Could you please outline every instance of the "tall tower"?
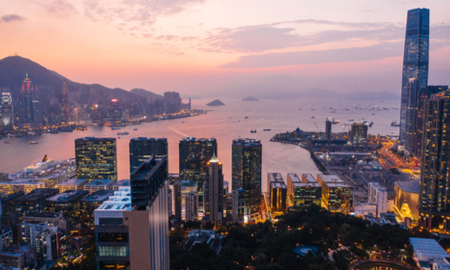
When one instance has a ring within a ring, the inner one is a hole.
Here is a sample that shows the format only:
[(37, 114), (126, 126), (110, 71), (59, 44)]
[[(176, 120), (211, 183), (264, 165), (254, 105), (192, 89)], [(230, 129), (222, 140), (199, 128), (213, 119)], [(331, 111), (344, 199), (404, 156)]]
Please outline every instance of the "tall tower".
[(11, 93), (7, 92), (3, 92), (1, 98), (0, 102), (1, 112), (1, 125), (8, 129), (12, 129), (14, 125), (14, 110)]
[(413, 78), (417, 80), (417, 88), (421, 89), (427, 85), (428, 75), (429, 49), (429, 9), (423, 8), (408, 10), (407, 20), (405, 42), (403, 63), (402, 84), (401, 99), (400, 122), (400, 140), (405, 141), (405, 136), (407, 124), (407, 110), (409, 93), (408, 88), (409, 79)]
[(197, 138), (188, 137), (180, 140), (179, 147), (179, 171), (181, 180), (194, 180), (198, 182), (199, 200), (199, 218), (203, 217), (204, 208), (203, 201), (203, 190), (206, 177), (206, 164), (212, 157), (215, 152), (217, 155), (217, 143), (215, 138), (210, 138), (206, 139), (202, 138), (197, 139)]
[(207, 220), (215, 222), (222, 221), (223, 215), (223, 204), (224, 206), (223, 197), (224, 199), (223, 192), (224, 191), (223, 184), (223, 180), (222, 165), (214, 154), (213, 156), (207, 164), (205, 185), (204, 196), (205, 216)]
[(239, 207), (238, 217), (244, 217), (244, 220), (257, 220), (259, 217), (259, 213), (261, 209), (261, 187), (262, 155), (262, 145), (259, 140), (249, 139), (234, 139), (232, 146), (232, 190), (243, 189), (243, 207)]
[(116, 144), (116, 138), (104, 138), (86, 137), (84, 138), (75, 139), (76, 175), (78, 179), (89, 179), (89, 181), (96, 179), (108, 179), (117, 180), (117, 167)]
[(64, 82), (63, 85), (62, 97), (61, 104), (62, 112), (62, 116), (64, 120), (66, 125), (69, 123), (69, 98), (68, 87), (66, 82)]
[(33, 116), (32, 99), (32, 95), (34, 88), (32, 82), (28, 77), (28, 72), (22, 84), (21, 99), (22, 107), (21, 105), (20, 112), (20, 120), (21, 124), (29, 124), (33, 122)]
[(425, 102), (424, 117), (424, 125), (422, 143), (422, 157), (419, 200), (419, 226), (429, 229), (442, 227), (447, 230), (450, 230), (450, 217), (449, 182), (450, 134), (450, 98), (440, 94), (434, 94)]

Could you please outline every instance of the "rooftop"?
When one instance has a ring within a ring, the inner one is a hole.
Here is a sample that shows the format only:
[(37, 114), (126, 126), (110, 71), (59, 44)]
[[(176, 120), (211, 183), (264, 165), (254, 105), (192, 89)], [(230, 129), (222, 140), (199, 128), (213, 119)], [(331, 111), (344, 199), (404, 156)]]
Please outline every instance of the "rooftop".
[(23, 217), (22, 215), (22, 219), (32, 218), (34, 217), (51, 218), (58, 218), (62, 217), (62, 213), (58, 212), (28, 212), (30, 213), (26, 213)]
[(114, 191), (114, 195), (109, 197), (109, 200), (103, 202), (95, 211), (128, 211), (132, 210), (131, 199), (131, 188), (127, 187), (121, 187), (120, 186), (119, 191)]
[(449, 254), (445, 250), (436, 240), (428, 238), (418, 238), (412, 237), (408, 239), (413, 247), (414, 254), (418, 261), (428, 261), (432, 258), (434, 262), (446, 262), (445, 258), (449, 257)]
[(108, 199), (109, 197), (114, 195), (114, 191), (110, 190), (99, 190), (85, 197), (80, 200), (82, 202), (102, 202)]
[(290, 178), (292, 182), (295, 183), (302, 182), (298, 175), (295, 173), (288, 173), (289, 180)]
[(130, 180), (131, 179), (122, 179), (124, 180), (119, 180), (118, 182), (114, 184), (114, 187), (121, 187), (121, 186), (125, 187), (129, 186), (128, 187), (131, 185)]
[(183, 187), (193, 187), (197, 186), (197, 181), (193, 180), (177, 180), (174, 185), (181, 185)]
[(87, 183), (84, 187), (97, 186), (106, 186), (111, 184), (114, 183), (114, 180), (106, 179), (96, 179)]
[(304, 173), (306, 174), (302, 174), (302, 179), (304, 179), (309, 183), (317, 183), (317, 182), (313, 175), (308, 173)]
[(271, 188), (284, 189), (286, 189), (286, 186), (284, 182), (271, 182), (270, 184)]
[(420, 185), (420, 179), (416, 179), (418, 180), (403, 181), (395, 182), (395, 185), (399, 187), (401, 190), (412, 193), (419, 193)]
[(14, 203), (29, 202), (34, 202), (54, 195), (59, 193), (59, 190), (57, 189), (34, 189), (29, 193), (18, 198), (14, 199)]
[(268, 175), (270, 182), (282, 182), (284, 183), (283, 177), (282, 177), (281, 173), (276, 172), (274, 173), (268, 173)]
[(81, 185), (88, 182), (88, 179), (68, 179), (64, 181), (55, 185), (56, 186), (76, 186)]
[(115, 142), (117, 140), (114, 138), (107, 138), (91, 137), (83, 137), (85, 138), (81, 138), (75, 139), (75, 142), (80, 141), (111, 141)]
[(79, 200), (88, 194), (89, 194), (89, 192), (84, 190), (67, 190), (67, 191), (60, 193), (54, 196), (47, 199), (47, 201), (54, 202), (62, 202), (60, 203), (67, 202), (72, 202), (78, 200)]
[(261, 146), (260, 140), (244, 138), (240, 139), (237, 139), (233, 140), (233, 145), (248, 146)]
[(330, 175), (320, 174), (319, 173), (318, 178), (320, 177), (321, 178), (323, 182), (328, 183), (341, 183), (345, 184), (345, 183), (339, 176), (335, 175)]
[(188, 141), (193, 142), (197, 141), (198, 142), (216, 141), (216, 139), (214, 138), (200, 138), (190, 137), (186, 137), (188, 138), (184, 138), (180, 139), (180, 142), (184, 142)]
[(167, 138), (154, 138), (140, 137), (136, 137), (138, 138), (133, 138), (129, 141), (131, 142), (138, 141), (152, 141), (157, 142), (155, 141), (167, 142)]

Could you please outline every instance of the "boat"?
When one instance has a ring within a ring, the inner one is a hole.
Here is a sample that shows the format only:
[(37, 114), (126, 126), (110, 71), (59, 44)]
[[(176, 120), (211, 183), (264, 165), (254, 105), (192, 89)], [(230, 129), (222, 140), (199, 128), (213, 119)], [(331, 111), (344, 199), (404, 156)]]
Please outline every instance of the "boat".
[(301, 111), (303, 109), (298, 109)]
[(110, 128), (112, 129), (110, 130), (119, 130), (122, 128), (114, 126)]
[(373, 127), (371, 126), (375, 123), (371, 122), (369, 123), (369, 127)]
[(122, 132), (117, 133), (117, 135), (126, 135), (130, 134), (126, 131)]
[(271, 131), (271, 129), (263, 129), (263, 131)]
[(139, 129), (135, 128), (134, 131), (137, 131)]
[(250, 117), (246, 116), (245, 115), (245, 119), (248, 119)]
[(255, 128), (254, 130), (249, 131), (252, 133), (256, 133), (257, 132)]
[(314, 119), (316, 117), (313, 116), (310, 118)]
[(14, 138), (23, 137), (23, 134), (19, 133), (9, 133), (7, 136), (10, 138)]
[(4, 144), (9, 144), (9, 142), (7, 141), (5, 141)]
[(56, 129), (53, 129), (48, 132), (51, 134), (56, 134), (60, 132)]
[(375, 113), (372, 113), (372, 115), (375, 115)]
[(340, 122), (340, 120), (339, 119), (335, 119), (333, 118), (331, 122), (333, 124), (339, 124)]
[(30, 141), (29, 143), (30, 145), (34, 144), (38, 144), (38, 142), (36, 141)]
[(353, 122), (355, 120), (353, 119), (349, 119), (350, 122)]
[(336, 113), (337, 111), (338, 110), (334, 109), (329, 112), (331, 113)]

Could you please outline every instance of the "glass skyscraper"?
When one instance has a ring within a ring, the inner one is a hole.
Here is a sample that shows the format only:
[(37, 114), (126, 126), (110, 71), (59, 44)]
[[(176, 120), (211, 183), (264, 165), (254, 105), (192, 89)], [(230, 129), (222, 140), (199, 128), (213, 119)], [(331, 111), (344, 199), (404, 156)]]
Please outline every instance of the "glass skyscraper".
[(408, 90), (408, 84), (411, 78), (417, 79), (417, 89), (421, 89), (427, 85), (428, 75), (429, 49), (429, 9), (421, 8), (408, 11), (407, 20), (405, 42), (403, 64), (402, 83), (400, 121), (400, 140), (405, 141), (407, 122), (407, 115), (408, 97), (410, 94)]
[(151, 157), (152, 155), (168, 157), (168, 146), (166, 138), (155, 138), (137, 137), (139, 138), (134, 138), (130, 140), (129, 146), (130, 158), (130, 174), (145, 161)]
[(102, 138), (86, 137), (84, 138), (75, 139), (76, 174), (78, 179), (89, 179), (90, 181), (96, 179), (108, 179), (117, 180), (117, 167), (116, 144), (116, 138)]
[(248, 220), (253, 220), (258, 219), (261, 206), (261, 187), (262, 155), (262, 145), (259, 140), (249, 139), (234, 139), (232, 146), (232, 190), (243, 189), (244, 194), (243, 197), (243, 207), (239, 207), (239, 211), (238, 216)]

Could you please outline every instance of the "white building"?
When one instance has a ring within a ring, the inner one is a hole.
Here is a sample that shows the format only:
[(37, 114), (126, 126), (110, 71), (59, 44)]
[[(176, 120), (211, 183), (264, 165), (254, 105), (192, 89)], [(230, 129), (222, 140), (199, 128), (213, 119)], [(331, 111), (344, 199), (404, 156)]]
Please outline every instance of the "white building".
[(368, 203), (376, 205), (377, 211), (376, 216), (380, 218), (380, 214), (388, 212), (387, 211), (387, 192), (386, 188), (379, 185), (379, 183), (375, 182), (369, 182), (368, 189)]

